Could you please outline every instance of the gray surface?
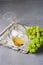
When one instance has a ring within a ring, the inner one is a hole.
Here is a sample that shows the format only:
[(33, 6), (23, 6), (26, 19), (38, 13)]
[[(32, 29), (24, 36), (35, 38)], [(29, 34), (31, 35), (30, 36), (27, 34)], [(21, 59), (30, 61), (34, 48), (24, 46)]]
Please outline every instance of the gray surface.
[[(11, 1), (9, 0), (9, 2), (6, 0), (6, 2), (2, 0), (2, 3), (1, 0), (0, 1), (0, 32), (12, 21), (15, 19), (15, 20), (20, 22), (22, 24), (35, 25), (39, 25), (43, 27), (43, 1), (41, 0), (40, 1), (36, 0), (32, 1), (33, 0), (28, 1), (30, 0), (24, 0), (26, 1), (22, 0), (24, 1), (20, 0), (16, 1), (18, 0), (15, 1), (13, 0), (13, 3), (12, 0)], [(37, 54), (23, 54), (16, 51), (14, 51), (10, 49), (5, 48), (1, 46), (0, 47), (0, 65), (43, 65), (43, 52), (41, 52)]]

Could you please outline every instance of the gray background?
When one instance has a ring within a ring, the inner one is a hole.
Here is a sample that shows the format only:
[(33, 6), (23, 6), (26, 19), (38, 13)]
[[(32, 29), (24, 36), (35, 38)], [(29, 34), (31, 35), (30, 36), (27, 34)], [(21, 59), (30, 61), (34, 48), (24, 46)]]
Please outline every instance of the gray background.
[[(9, 24), (14, 20), (18, 21), (22, 24), (35, 25), (39, 25), (43, 27), (43, 0), (0, 0), (0, 32)], [(43, 52), (42, 51), (36, 54), (23, 54), (16, 51), (14, 51), (10, 49), (5, 48), (1, 46), (0, 47), (0, 65), (43, 65)]]

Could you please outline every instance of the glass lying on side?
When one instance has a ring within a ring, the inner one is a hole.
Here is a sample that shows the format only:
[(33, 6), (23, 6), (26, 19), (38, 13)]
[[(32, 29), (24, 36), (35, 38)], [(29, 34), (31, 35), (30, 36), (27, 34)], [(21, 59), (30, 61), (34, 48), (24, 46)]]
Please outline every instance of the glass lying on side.
[(15, 50), (19, 50), (20, 52), (27, 53), (28, 52), (27, 49), (27, 45), (29, 41), (25, 31), (25, 27), (19, 24), (12, 23), (14, 24), (13, 25), (8, 27), (8, 28), (3, 34), (0, 39), (0, 44), (6, 47), (8, 47)]

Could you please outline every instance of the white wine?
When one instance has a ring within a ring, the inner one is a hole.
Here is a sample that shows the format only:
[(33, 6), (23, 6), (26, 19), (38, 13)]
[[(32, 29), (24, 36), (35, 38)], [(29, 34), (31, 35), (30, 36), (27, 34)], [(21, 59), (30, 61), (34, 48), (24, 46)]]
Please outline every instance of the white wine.
[(23, 46), (24, 44), (24, 38), (20, 36), (16, 36), (18, 37), (13, 38), (15, 37), (12, 37), (13, 43), (17, 46)]

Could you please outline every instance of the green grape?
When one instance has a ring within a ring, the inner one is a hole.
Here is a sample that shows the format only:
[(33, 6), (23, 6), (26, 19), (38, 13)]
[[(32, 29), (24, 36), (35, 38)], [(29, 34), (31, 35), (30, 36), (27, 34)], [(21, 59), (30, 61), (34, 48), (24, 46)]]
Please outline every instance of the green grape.
[(29, 53), (30, 52), (31, 53), (35, 53), (37, 51), (34, 49), (30, 49)]
[(34, 53), (37, 51), (34, 49), (32, 49), (31, 52)]
[(33, 30), (33, 27), (31, 25), (30, 29)]
[(40, 31), (40, 27), (38, 26), (36, 26), (36, 31)]
[(32, 44), (35, 44), (36, 43), (36, 39), (33, 39), (32, 42)]
[(32, 48), (32, 44), (30, 44), (32, 43), (28, 44), (27, 50), (30, 52)]
[(32, 39), (36, 38), (35, 34), (33, 37), (32, 35)]
[(36, 33), (36, 29), (33, 30), (33, 35)]
[(28, 31), (31, 33), (28, 34), (32, 35), (32, 30)]
[(34, 38), (30, 35), (29, 34), (29, 38), (32, 40)]
[(41, 36), (43, 36), (43, 32), (41, 32)]
[(37, 38), (40, 38), (40, 34), (41, 33), (37, 32)]
[(36, 47), (35, 44), (32, 44), (32, 48), (35, 48)]
[(41, 37), (40, 40), (40, 44), (43, 45), (43, 37)]
[(36, 44), (37, 47), (40, 48), (40, 44)]

